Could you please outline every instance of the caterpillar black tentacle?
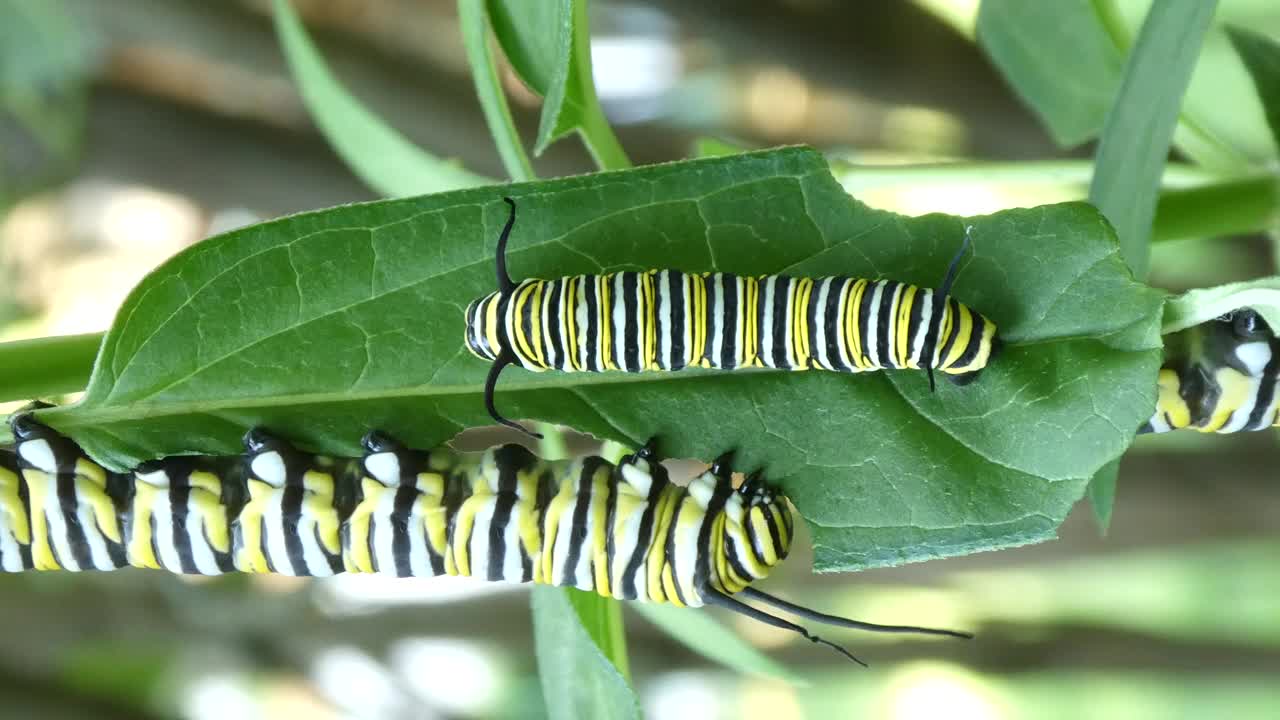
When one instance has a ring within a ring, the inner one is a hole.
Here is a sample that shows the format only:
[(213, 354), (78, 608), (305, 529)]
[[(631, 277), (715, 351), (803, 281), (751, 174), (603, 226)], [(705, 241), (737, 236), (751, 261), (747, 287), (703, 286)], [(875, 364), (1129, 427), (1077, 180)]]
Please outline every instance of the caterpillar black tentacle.
[(1243, 308), (1177, 334), (1168, 341), (1165, 362), (1159, 373), (1157, 407), (1152, 417), (1139, 429), (1139, 433), (1161, 433), (1184, 428), (1205, 432), (1226, 433), (1261, 430), (1280, 425), (1280, 340), (1259, 313), (1249, 308)]
[(108, 472), (68, 439), (23, 413), (11, 418), (16, 451), (0, 450), (0, 567), (4, 570), (109, 570), (129, 566), (212, 576), (235, 571), (322, 577), (344, 572), (413, 576), (464, 575), (496, 581), (572, 586), (612, 598), (687, 606), (716, 605), (795, 632), (862, 662), (841, 647), (740, 600), (756, 600), (815, 622), (880, 632), (908, 632), (969, 637), (953, 631), (876, 625), (823, 614), (762, 594), (750, 588), (786, 558), (794, 537), (794, 519), (785, 498), (757, 472), (735, 489), (729, 453), (683, 487), (673, 484), (657, 459), (654, 440), (615, 464), (596, 456), (545, 462), (520, 445), (502, 445), (477, 454), (412, 449), (378, 430), (362, 437), (363, 456), (350, 459), (311, 455), (260, 428), (245, 433), (243, 455), (230, 457), (177, 457), (147, 462), (126, 473)]
[(933, 390), (935, 369), (960, 386), (974, 380), (1000, 347), (995, 324), (948, 295), (972, 238), (970, 226), (937, 291), (893, 281), (837, 277), (741, 276), (724, 273), (687, 273), (667, 269), (513, 282), (507, 273), (506, 248), (515, 218), (515, 202), (505, 197), (511, 211), (497, 246), (497, 291), (471, 303), (466, 310), (466, 345), (473, 354), (492, 363), (485, 387), (485, 407), (500, 424), (519, 427), (497, 412), (493, 397), (501, 370), (513, 363), (531, 371), (602, 372), (676, 371), (689, 366), (729, 370), (747, 367), (858, 372), (890, 368), (925, 369)]

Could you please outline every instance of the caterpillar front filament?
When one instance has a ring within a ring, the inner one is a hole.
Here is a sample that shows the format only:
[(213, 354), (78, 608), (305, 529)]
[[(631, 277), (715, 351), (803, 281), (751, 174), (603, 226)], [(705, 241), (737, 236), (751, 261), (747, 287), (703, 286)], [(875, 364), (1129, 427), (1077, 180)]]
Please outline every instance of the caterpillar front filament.
[(109, 570), (129, 566), (208, 576), (234, 571), (323, 577), (343, 572), (412, 576), (461, 575), (490, 580), (575, 587), (613, 598), (691, 607), (719, 605), (851, 654), (792, 622), (740, 601), (748, 598), (818, 622), (867, 630), (970, 637), (955, 631), (871, 624), (822, 614), (786, 602), (749, 587), (786, 558), (794, 536), (794, 520), (786, 500), (757, 473), (734, 489), (727, 455), (683, 487), (672, 483), (650, 444), (615, 465), (596, 455), (555, 462), (543, 461), (519, 445), (503, 445), (478, 454), (413, 450), (378, 432), (367, 434), (361, 459), (338, 459), (308, 454), (259, 429), (246, 434), (244, 455), (232, 457), (177, 457), (146, 463), (127, 473), (109, 473), (74, 444), (24, 413), (11, 419), (17, 452), (0, 451), (0, 567), (4, 570)]
[(505, 197), (511, 212), (498, 241), (496, 267), (498, 290), (470, 304), (466, 311), (466, 345), (474, 355), (493, 362), (485, 387), (486, 408), (498, 423), (524, 430), (497, 413), (493, 397), (500, 371), (512, 362), (532, 371), (601, 372), (675, 371), (689, 366), (728, 370), (751, 367), (796, 370), (816, 369), (852, 373), (891, 368), (925, 369), (932, 389), (935, 368), (959, 385), (972, 381), (986, 365), (999, 345), (994, 323), (947, 295), (969, 240), (968, 232), (938, 291), (894, 281), (836, 277), (743, 276), (724, 273), (687, 273), (668, 269), (512, 282), (506, 270), (506, 247), (515, 219), (515, 202)]
[(1139, 429), (1139, 433), (1159, 433), (1184, 428), (1220, 433), (1260, 430), (1280, 425), (1280, 340), (1260, 315), (1250, 308), (1242, 308), (1216, 319), (1188, 329), (1168, 339), (1165, 364), (1159, 372), (1157, 408), (1152, 418)]

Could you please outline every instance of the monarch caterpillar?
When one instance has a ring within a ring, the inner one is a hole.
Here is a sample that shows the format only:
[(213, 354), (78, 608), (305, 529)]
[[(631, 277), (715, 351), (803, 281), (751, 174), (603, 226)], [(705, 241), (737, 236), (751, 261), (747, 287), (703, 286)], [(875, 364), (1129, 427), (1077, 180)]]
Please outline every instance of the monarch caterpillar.
[(717, 605), (830, 647), (861, 664), (850, 652), (801, 626), (741, 601), (753, 600), (812, 621), (869, 631), (972, 637), (952, 630), (874, 624), (823, 614), (785, 601), (750, 587), (786, 558), (794, 536), (794, 519), (784, 497), (756, 472), (734, 489), (728, 454), (683, 487), (671, 482), (651, 443), (615, 464), (595, 455), (550, 462), (513, 443), (470, 454), (446, 449), (416, 451), (377, 431), (363, 437), (364, 456), (350, 460), (307, 454), (259, 428), (246, 433), (242, 457), (175, 457), (145, 463), (126, 473), (110, 473), (69, 440), (21, 412), (11, 419), (16, 451), (0, 451), (0, 567), (4, 570), (109, 570), (129, 566), (208, 576), (234, 571), (323, 577), (344, 572), (413, 576), (464, 575), (488, 580), (576, 587), (612, 598), (688, 606)]
[(1280, 423), (1280, 342), (1264, 319), (1255, 310), (1244, 308), (1189, 329), (1180, 339), (1183, 346), (1173, 352), (1159, 372), (1157, 406), (1153, 417), (1139, 429), (1139, 433), (1160, 433), (1188, 427), (1203, 432), (1225, 433), (1266, 429)]
[(925, 369), (933, 389), (935, 368), (959, 385), (974, 381), (999, 346), (994, 323), (947, 295), (969, 241), (969, 230), (938, 291), (889, 280), (870, 280), (847, 277), (800, 278), (781, 275), (757, 277), (718, 273), (691, 274), (669, 269), (567, 277), (554, 280), (529, 279), (514, 284), (506, 270), (506, 247), (515, 219), (515, 202), (505, 197), (511, 213), (500, 235), (496, 253), (497, 291), (471, 303), (465, 311), (467, 347), (475, 356), (492, 362), (485, 386), (486, 410), (500, 424), (529, 432), (496, 412), (493, 394), (502, 369), (513, 363), (532, 371), (673, 371), (692, 366), (729, 370), (748, 367), (859, 372), (889, 368)]

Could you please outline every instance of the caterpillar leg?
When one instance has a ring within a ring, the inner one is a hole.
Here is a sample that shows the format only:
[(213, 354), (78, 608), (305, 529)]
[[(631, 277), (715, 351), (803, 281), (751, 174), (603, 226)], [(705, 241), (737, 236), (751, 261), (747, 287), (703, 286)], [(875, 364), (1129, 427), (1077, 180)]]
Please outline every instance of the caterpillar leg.
[(12, 417), (10, 423), (17, 444), (16, 451), (20, 473), (26, 489), (30, 523), (32, 562), (36, 570), (112, 570), (127, 564), (121, 520), (123, 507), (116, 478), (85, 455), (78, 445), (37, 421), (26, 411)]
[(335, 503), (335, 479), (332, 467), (322, 463), (319, 458), (301, 453), (288, 443), (258, 427), (247, 432), (244, 440), (246, 476), (249, 498), (237, 519), (235, 537), (235, 559), (237, 568), (246, 572), (274, 572), (287, 575), (326, 576), (342, 571), (339, 518)]

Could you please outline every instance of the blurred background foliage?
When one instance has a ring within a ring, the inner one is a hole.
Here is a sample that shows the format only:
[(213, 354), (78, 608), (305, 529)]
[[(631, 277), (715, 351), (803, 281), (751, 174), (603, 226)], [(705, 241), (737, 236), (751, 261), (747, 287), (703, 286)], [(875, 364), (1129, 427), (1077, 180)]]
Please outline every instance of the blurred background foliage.
[[(813, 606), (869, 620), (966, 627), (980, 635), (970, 644), (831, 633), (873, 662), (865, 671), (782, 633), (708, 613), (763, 653), (746, 674), (728, 670), (627, 612), (632, 681), (649, 716), (714, 718), (871, 717), (918, 719), (1273, 717), (1280, 697), (1280, 488), (1274, 432), (1251, 437), (1144, 437), (1125, 458), (1110, 534), (1100, 539), (1086, 507), (1078, 508), (1053, 544), (853, 575), (813, 576), (806, 543), (767, 586)], [(156, 263), (204, 236), (283, 214), (376, 197), (321, 136), (291, 78), (273, 29), (270, 0), (0, 0), (0, 340), (101, 331), (126, 292)], [(831, 152), (837, 177), (862, 201), (901, 212), (975, 214), (1084, 196), (1096, 134), (1147, 4), (1107, 2), (1109, 43), (1082, 56), (1072, 113), (1044, 113), (1044, 78), (997, 71), (1002, 52), (978, 26), (974, 0), (856, 3), (833, 0), (741, 0), (727, 13), (720, 3), (667, 0), (595, 0), (591, 6), (592, 58), (598, 97), (633, 163), (646, 164), (728, 149), (805, 142)], [(543, 716), (525, 590), (450, 579), (419, 581), (340, 577), (323, 582), (232, 576), (206, 582), (129, 570), (104, 575), (0, 576), (0, 718), (535, 718)], [(483, 176), (506, 177), (471, 83), (455, 2), (448, 0), (294, 0), (295, 7), (331, 69), (362, 103), (419, 148)], [(1274, 168), (1276, 152), (1248, 76), (1221, 29), (1214, 26), (1192, 79), (1165, 184), (1175, 188), (1248, 167)], [(1274, 273), (1275, 247), (1265, 232), (1203, 240), (1195, 219), (1162, 231), (1159, 219), (1150, 282), (1171, 289), (1206, 286)], [(1223, 0), (1216, 20), (1280, 36), (1280, 7), (1267, 0)], [(501, 58), (497, 68), (527, 146), (538, 132), (538, 100)], [(540, 177), (587, 172), (596, 166), (578, 143), (558, 143), (533, 162)], [(1035, 45), (1004, 49), (1031, 54), (1025, 69), (1058, 78), (1061, 67), (1035, 62)], [(1065, 48), (1088, 47), (1088, 33), (1063, 27)], [(498, 438), (481, 431), (459, 441), (473, 449)], [(946, 160), (949, 169), (921, 171), (918, 165)]]

